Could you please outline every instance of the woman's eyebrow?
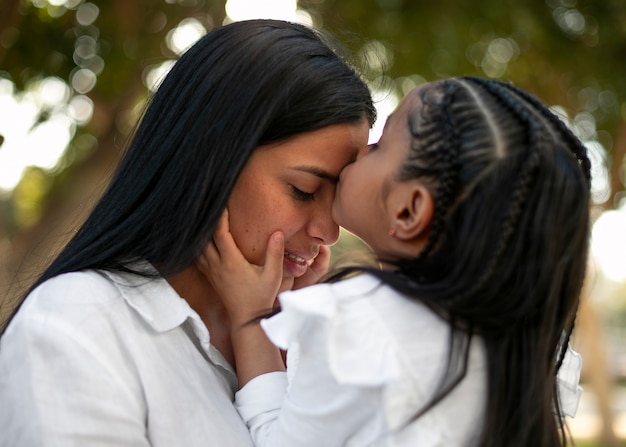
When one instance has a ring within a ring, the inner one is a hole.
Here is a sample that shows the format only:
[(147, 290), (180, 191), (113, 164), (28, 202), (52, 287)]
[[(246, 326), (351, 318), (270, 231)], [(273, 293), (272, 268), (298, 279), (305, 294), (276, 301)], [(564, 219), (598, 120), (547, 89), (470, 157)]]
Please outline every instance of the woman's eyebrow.
[(339, 181), (339, 177), (330, 173), (322, 168), (315, 166), (310, 166), (305, 165), (301, 166), (296, 166), (291, 169), (296, 170), (314, 175), (320, 178), (328, 181), (331, 183), (335, 184)]

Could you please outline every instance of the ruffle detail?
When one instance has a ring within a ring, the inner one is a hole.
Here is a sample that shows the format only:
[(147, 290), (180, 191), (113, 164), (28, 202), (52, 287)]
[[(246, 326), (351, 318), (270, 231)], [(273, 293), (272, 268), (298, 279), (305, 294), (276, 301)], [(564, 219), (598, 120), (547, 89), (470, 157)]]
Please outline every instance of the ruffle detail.
[[(311, 337), (316, 333), (306, 329), (316, 326), (316, 331), (322, 328), (321, 334), (316, 336), (316, 340), (325, 344), (325, 351), (331, 373), (338, 383), (365, 386), (378, 386), (398, 378), (400, 367), (400, 360), (392, 338), (367, 300), (367, 295), (372, 292), (382, 283), (372, 276), (362, 275), (339, 283), (329, 284), (320, 284), (299, 290), (286, 292), (280, 295), (282, 312), (260, 323), (268, 336), (277, 346), (290, 352), (293, 346), (297, 352), (304, 339)], [(288, 373), (291, 366), (288, 362)]]
[(582, 365), (582, 357), (568, 345), (561, 367), (558, 372), (557, 376), (558, 394), (560, 404), (564, 415), (574, 418), (576, 414), (582, 394), (583, 390), (579, 384)]

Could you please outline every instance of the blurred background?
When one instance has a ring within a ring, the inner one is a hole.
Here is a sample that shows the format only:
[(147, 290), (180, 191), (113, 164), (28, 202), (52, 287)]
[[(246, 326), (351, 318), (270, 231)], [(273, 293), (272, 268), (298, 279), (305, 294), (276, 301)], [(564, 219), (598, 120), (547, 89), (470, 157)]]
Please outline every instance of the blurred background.
[[(579, 446), (626, 446), (626, 201), (625, 190), (626, 118), (626, 0), (613, 0), (395, 0), (0, 0), (0, 322), (4, 320), (19, 296), (78, 227), (105, 186), (146, 101), (175, 59), (206, 32), (227, 22), (260, 17), (297, 21), (328, 31), (349, 50), (354, 65), (362, 71), (375, 96), (379, 117), (369, 140), (377, 140), (386, 117), (406, 92), (423, 82), (450, 76), (470, 74), (510, 81), (535, 94), (562, 116), (588, 146), (593, 164), (593, 230), (590, 269), (572, 344), (584, 356), (583, 385), (585, 390), (577, 417), (568, 424)], [(344, 233), (334, 253), (357, 248), (359, 243)]]

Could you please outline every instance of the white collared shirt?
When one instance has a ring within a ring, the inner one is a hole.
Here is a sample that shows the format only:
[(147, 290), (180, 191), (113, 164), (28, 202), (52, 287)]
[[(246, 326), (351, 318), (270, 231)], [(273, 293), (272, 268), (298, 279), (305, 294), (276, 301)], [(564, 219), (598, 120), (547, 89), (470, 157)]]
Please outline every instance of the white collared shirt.
[(130, 274), (116, 274), (98, 271), (87, 271), (61, 275), (42, 284), (25, 301), (0, 341), (0, 447), (74, 446), (148, 446), (159, 447), (192, 446), (248, 447), (252, 445), (248, 430), (233, 405), (237, 382), (233, 369), (210, 343), (208, 330), (194, 310), (162, 278), (150, 279)]

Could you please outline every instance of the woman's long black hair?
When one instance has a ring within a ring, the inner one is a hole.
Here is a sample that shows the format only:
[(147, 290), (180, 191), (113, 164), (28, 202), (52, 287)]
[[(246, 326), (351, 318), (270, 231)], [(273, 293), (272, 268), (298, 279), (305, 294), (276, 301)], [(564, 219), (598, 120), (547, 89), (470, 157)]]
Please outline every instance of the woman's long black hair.
[(241, 170), (256, 147), (331, 125), (358, 122), (365, 118), (372, 124), (375, 118), (375, 110), (368, 87), (359, 75), (338, 53), (328, 38), (305, 26), (276, 20), (250, 20), (230, 24), (216, 29), (203, 37), (177, 61), (154, 95), (108, 188), (78, 232), (29, 290), (58, 274), (86, 269), (101, 269), (127, 271), (135, 260), (149, 260), (165, 276), (179, 272), (193, 264), (209, 240)]
[[(470, 77), (435, 82), (418, 89), (422, 105), (409, 113), (407, 125), (412, 135), (409, 157), (398, 174), (398, 180), (420, 178), (431, 190), (436, 204), (428, 242), (417, 258), (400, 261), (395, 272), (370, 271), (401, 292), (425, 304), (451, 324), (450, 355), (447, 372), (436, 395), (425, 409), (419, 409), (418, 417), (446, 396), (464, 378), (470, 339), (476, 333), (485, 341), (488, 373), (486, 418), (480, 446), (555, 446), (567, 444), (557, 392), (556, 375), (561, 365), (573, 326), (586, 269), (590, 226), (590, 162), (585, 148), (564, 123), (534, 97), (508, 83)], [(426, 336), (415, 327), (416, 337)], [(356, 269), (347, 269), (340, 277)]]

